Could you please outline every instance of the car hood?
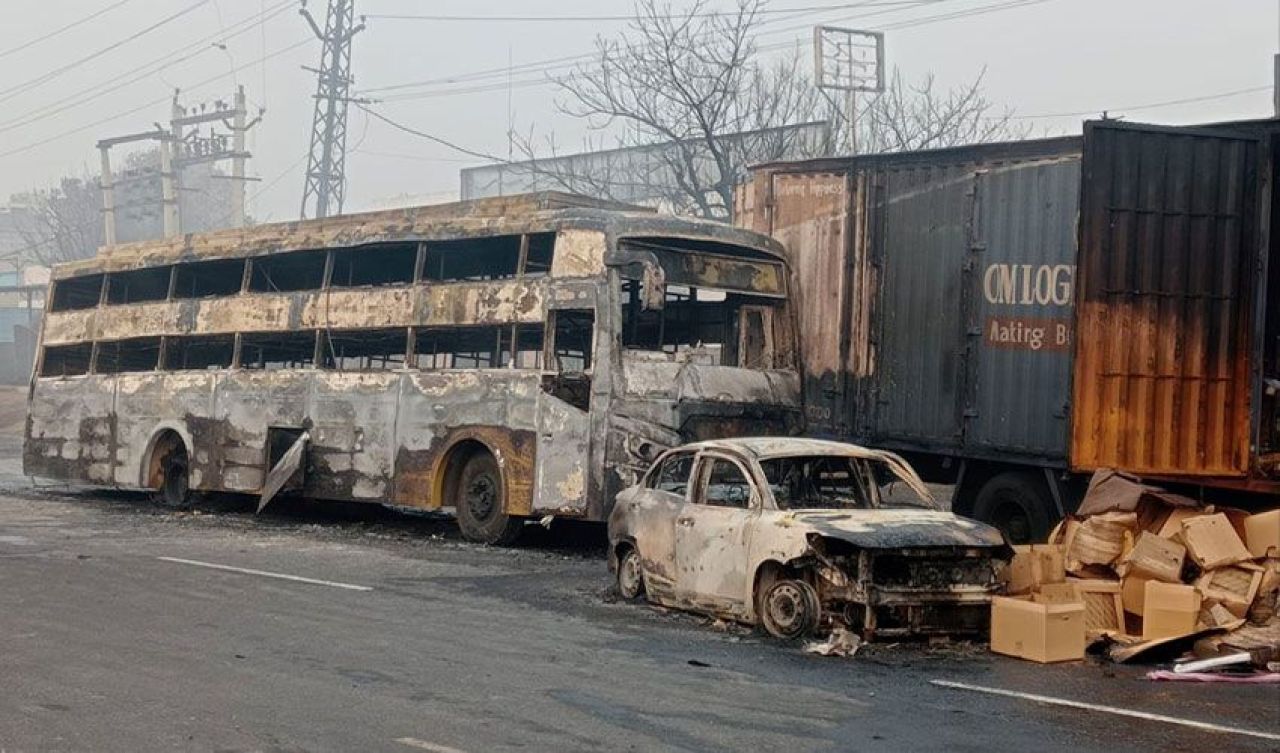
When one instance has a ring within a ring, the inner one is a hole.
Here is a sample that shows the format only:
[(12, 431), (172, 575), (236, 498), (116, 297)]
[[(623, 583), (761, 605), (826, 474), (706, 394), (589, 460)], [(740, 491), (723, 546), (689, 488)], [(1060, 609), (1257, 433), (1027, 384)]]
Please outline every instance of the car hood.
[(1006, 545), (1002, 533), (992, 526), (946, 512), (914, 509), (877, 509), (873, 510), (818, 510), (785, 512), (778, 521), (779, 525), (803, 526), (818, 534), (842, 540), (861, 548), (872, 549), (930, 547), (1000, 547)]

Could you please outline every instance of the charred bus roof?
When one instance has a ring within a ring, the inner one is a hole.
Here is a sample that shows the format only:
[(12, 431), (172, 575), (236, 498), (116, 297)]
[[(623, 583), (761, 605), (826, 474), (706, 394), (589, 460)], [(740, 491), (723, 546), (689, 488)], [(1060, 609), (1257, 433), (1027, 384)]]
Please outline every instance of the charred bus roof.
[(52, 277), (58, 279), (201, 260), (262, 256), (283, 252), (357, 246), (377, 243), (427, 241), (555, 231), (568, 228), (603, 232), (611, 241), (633, 239), (691, 241), (699, 245), (692, 250), (715, 252), (737, 247), (780, 262), (784, 258), (781, 244), (767, 236), (708, 220), (661, 215), (648, 208), (557, 192), (534, 193), (338, 216), (329, 218), (275, 223), (104, 247), (94, 257), (55, 266)]

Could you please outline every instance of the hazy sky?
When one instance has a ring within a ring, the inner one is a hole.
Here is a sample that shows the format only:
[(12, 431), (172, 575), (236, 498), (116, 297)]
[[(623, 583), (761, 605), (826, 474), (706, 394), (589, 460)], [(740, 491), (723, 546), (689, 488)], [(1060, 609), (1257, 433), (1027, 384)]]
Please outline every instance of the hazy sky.
[[(179, 86), (187, 103), (230, 97), (235, 83), (245, 85), (251, 103), (268, 111), (250, 138), (250, 174), (262, 178), (249, 186), (250, 212), (260, 220), (293, 220), (298, 215), (313, 102), (314, 76), (300, 67), (317, 65), (320, 47), (296, 11), (297, 3), (283, 0), (2, 0), (6, 13), (0, 47), (0, 205), (13, 192), (52, 185), (63, 175), (97, 172), (96, 139), (149, 129), (169, 118), (169, 95)], [(966, 18), (944, 18), (961, 11), (1006, 4), (1009, 0), (939, 0), (928, 2), (774, 0), (771, 9), (845, 6), (833, 11), (767, 15), (760, 44), (794, 41), (808, 51), (811, 24), (822, 22), (885, 30), (887, 61), (912, 79), (932, 70), (943, 86), (970, 81), (985, 65), (987, 96), (1024, 116), (1107, 111), (1137, 120), (1173, 123), (1270, 116), (1272, 59), (1280, 36), (1277, 0), (1047, 0)], [(378, 92), (386, 116), (475, 150), (506, 155), (509, 105), (518, 131), (555, 132), (561, 145), (581, 145), (584, 125), (555, 112), (556, 87), (545, 83), (545, 62), (590, 52), (594, 36), (617, 33), (625, 24), (611, 21), (502, 22), (389, 19), (376, 15), (553, 16), (626, 14), (631, 0), (355, 0), (358, 13), (369, 15), (368, 28), (355, 39), (354, 68), (358, 90), (426, 81), (433, 83)], [(425, 203), (456, 197), (459, 168), (480, 161), (392, 128), (353, 109), (350, 118), (348, 212), (412, 200)], [(1081, 116), (1030, 117), (1041, 133), (1077, 133)], [(27, 43), (99, 11), (99, 16), (44, 41)], [(1145, 109), (1136, 106), (1234, 93), (1229, 96)], [(477, 75), (503, 68), (514, 63), (509, 92), (506, 73)], [(311, 0), (310, 6), (322, 17), (326, 0)], [(732, 0), (712, 0), (711, 8), (728, 8)], [(927, 19), (931, 22), (893, 29), (896, 24)]]

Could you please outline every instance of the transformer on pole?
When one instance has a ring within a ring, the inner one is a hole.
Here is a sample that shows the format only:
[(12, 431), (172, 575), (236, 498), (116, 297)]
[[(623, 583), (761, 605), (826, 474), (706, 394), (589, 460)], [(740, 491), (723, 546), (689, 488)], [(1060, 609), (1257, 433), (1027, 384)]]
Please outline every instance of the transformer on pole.
[(309, 155), (302, 201), (301, 218), (319, 218), (341, 213), (345, 194), (345, 159), (349, 94), (353, 81), (351, 75), (351, 40), (357, 33), (365, 28), (364, 22), (355, 25), (354, 0), (330, 0), (325, 25), (322, 30), (305, 6), (305, 0), (300, 12), (323, 45), (319, 69), (305, 68), (317, 74), (317, 85)]

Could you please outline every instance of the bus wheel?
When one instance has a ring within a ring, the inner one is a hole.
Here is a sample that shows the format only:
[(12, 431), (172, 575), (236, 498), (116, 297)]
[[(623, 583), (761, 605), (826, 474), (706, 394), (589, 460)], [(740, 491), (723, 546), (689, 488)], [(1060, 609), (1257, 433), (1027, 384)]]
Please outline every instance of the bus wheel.
[(474, 542), (495, 545), (509, 545), (517, 539), (523, 527), (524, 519), (505, 513), (505, 496), (500, 469), (494, 457), (489, 452), (479, 452), (464, 460), (453, 491), (453, 501), (459, 526), (463, 537)]
[(167, 507), (176, 508), (185, 508), (190, 504), (189, 467), (186, 450), (181, 446), (177, 446), (164, 456), (162, 462), (162, 478), (159, 490), (160, 501)]
[(995, 476), (986, 482), (979, 491), (974, 504), (973, 517), (981, 521), (986, 522), (1002, 530), (1013, 545), (1043, 542), (1049, 531), (1053, 507), (1053, 503), (1042, 479), (1025, 472), (1006, 472)]

